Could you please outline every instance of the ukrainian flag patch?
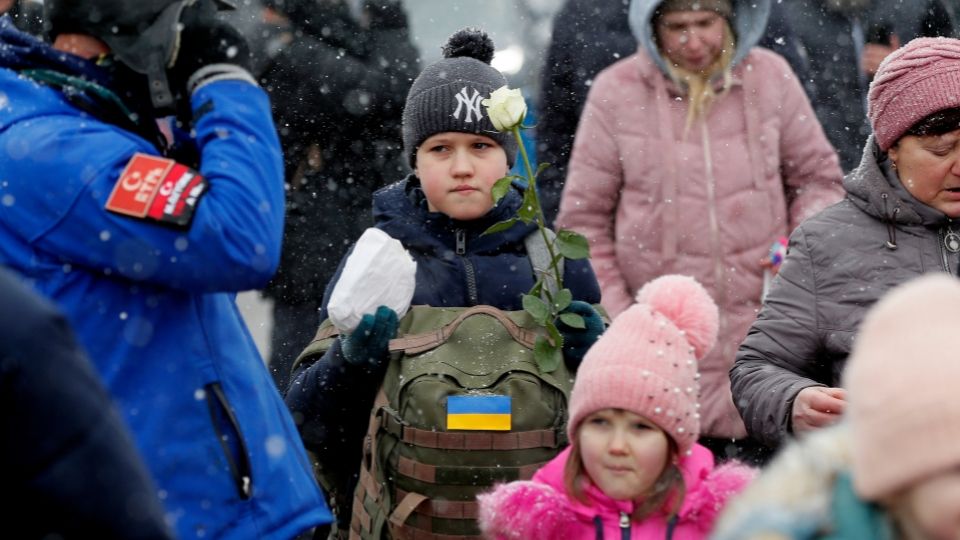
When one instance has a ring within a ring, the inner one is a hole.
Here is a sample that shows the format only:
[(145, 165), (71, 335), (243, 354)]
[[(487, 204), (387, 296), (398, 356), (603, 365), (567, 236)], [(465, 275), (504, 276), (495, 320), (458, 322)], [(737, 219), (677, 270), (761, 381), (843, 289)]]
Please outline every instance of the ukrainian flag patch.
[(509, 431), (511, 427), (511, 397), (499, 395), (463, 395), (459, 396), (447, 396), (447, 430), (482, 430)]

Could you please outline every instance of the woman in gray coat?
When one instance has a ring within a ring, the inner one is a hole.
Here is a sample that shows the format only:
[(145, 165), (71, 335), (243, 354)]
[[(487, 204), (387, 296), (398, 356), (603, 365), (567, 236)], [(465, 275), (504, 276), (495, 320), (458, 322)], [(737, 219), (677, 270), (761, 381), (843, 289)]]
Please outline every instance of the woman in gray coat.
[(774, 448), (789, 435), (827, 426), (838, 420), (845, 406), (845, 392), (838, 387), (843, 367), (864, 312), (889, 289), (923, 272), (946, 272), (956, 276), (960, 263), (960, 203), (960, 39), (919, 38), (892, 54), (880, 67), (869, 93), (869, 116), (874, 133), (868, 138), (860, 166), (844, 179), (845, 199), (803, 223), (791, 234), (788, 254), (757, 318), (741, 346), (730, 374), (734, 399), (750, 435)]

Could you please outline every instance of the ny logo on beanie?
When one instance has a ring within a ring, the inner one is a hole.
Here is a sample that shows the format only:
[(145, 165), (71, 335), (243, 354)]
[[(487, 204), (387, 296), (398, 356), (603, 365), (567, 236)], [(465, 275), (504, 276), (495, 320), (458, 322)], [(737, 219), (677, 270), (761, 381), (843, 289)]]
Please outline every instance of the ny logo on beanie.
[(475, 88), (471, 88), (473, 95), (469, 96), (467, 87), (463, 87), (455, 96), (457, 103), (456, 108), (451, 116), (459, 120), (461, 109), (465, 110), (465, 118), (462, 120), (466, 123), (472, 123), (474, 118), (479, 121), (482, 117), (482, 113), (481, 106), (482, 96)]

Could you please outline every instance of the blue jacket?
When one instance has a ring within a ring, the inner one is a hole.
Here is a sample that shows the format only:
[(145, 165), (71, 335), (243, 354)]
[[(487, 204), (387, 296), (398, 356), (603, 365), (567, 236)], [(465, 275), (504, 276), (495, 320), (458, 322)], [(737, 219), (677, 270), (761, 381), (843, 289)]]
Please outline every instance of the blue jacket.
[[(376, 226), (401, 242), (417, 263), (416, 282), (412, 304), (439, 307), (464, 307), (478, 305), (491, 305), (504, 310), (522, 310), (521, 297), (535, 284), (535, 275), (523, 241), (536, 227), (519, 223), (502, 232), (480, 236), (491, 225), (514, 216), (522, 201), (520, 191), (513, 190), (487, 215), (472, 221), (457, 221), (441, 213), (430, 212), (418, 180), (412, 175), (406, 179), (381, 189), (374, 194), (373, 210)], [(361, 454), (361, 444), (382, 372), (352, 365), (344, 361), (337, 341), (322, 359), (297, 371), (287, 392), (286, 401), (298, 422), (306, 446), (316, 457), (325, 474), (335, 471), (343, 477), (341, 486), (335, 486), (344, 504), (349, 504)], [(564, 261), (564, 286), (570, 289), (574, 299), (596, 304), (601, 299), (599, 286), (588, 259)], [(327, 288), (320, 319), (325, 319), (327, 302), (345, 263), (346, 256)], [(350, 517), (348, 512), (340, 525), (346, 525)]]
[(97, 97), (80, 83), (64, 92), (17, 74), (28, 68), (42, 68), (106, 84), (113, 80), (102, 67), (53, 49), (17, 31), (5, 17), (0, 23), (0, 264), (20, 272), (36, 290), (55, 301), (65, 313), (120, 409), (153, 476), (170, 520), (181, 538), (287, 538), (331, 519), (295, 429), (235, 305), (235, 292), (262, 287), (275, 270), (279, 254), (284, 210), (281, 153), (266, 96), (259, 88), (241, 81), (219, 81), (197, 90), (192, 98), (200, 171), (209, 183), (187, 228), (177, 229), (107, 211), (104, 206), (134, 153), (157, 155), (159, 150), (145, 138), (98, 118)]

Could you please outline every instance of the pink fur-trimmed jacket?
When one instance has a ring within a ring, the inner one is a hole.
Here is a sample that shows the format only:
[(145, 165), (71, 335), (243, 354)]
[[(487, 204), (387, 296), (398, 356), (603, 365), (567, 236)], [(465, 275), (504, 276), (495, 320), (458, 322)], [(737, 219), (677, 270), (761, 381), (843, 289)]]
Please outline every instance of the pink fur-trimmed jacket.
[(776, 239), (788, 235), (801, 221), (842, 198), (841, 171), (836, 154), (829, 143), (798, 80), (784, 59), (765, 49), (753, 48), (732, 70), (733, 84), (727, 93), (717, 96), (704, 122), (696, 120), (684, 137), (688, 102), (643, 49), (598, 74), (586, 101), (574, 143), (556, 224), (585, 235), (590, 242), (591, 262), (602, 289), (602, 304), (613, 318), (631, 304), (641, 285), (663, 274), (679, 273), (692, 276), (708, 289), (720, 309), (720, 334), (715, 348), (701, 361), (701, 434), (708, 437), (741, 438), (747, 433), (731, 397), (729, 374), (739, 345), (759, 311), (764, 271), (760, 263)]
[[(537, 540), (569, 539), (573, 540), (620, 539), (624, 537), (621, 521), (633, 511), (633, 502), (612, 500), (594, 486), (589, 486), (585, 492), (591, 503), (586, 505), (567, 495), (563, 479), (564, 469), (570, 452), (569, 448), (539, 470), (530, 481), (517, 481), (497, 486), (492, 492), (478, 496), (480, 525), (485, 537), (500, 540), (514, 539)], [(654, 515), (640, 523), (628, 523), (631, 539), (658, 540), (697, 540), (707, 538), (715, 520), (729, 498), (744, 489), (754, 476), (755, 470), (740, 464), (728, 463), (715, 468), (712, 454), (704, 447), (695, 444), (690, 455), (679, 463), (686, 486), (686, 495), (671, 536), (668, 537), (668, 523), (665, 515)], [(601, 522), (603, 536), (598, 536), (596, 518)]]

